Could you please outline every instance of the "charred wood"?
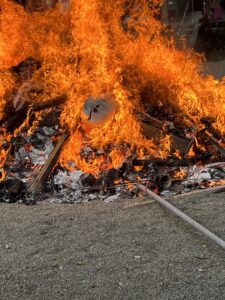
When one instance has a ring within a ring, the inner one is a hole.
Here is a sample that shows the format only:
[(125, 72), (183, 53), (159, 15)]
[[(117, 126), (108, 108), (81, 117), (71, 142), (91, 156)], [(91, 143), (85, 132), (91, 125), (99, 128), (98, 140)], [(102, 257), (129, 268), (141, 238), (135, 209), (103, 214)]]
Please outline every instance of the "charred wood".
[[(186, 155), (190, 148), (190, 143), (192, 143), (192, 141), (171, 134), (170, 136), (171, 138), (171, 148), (172, 152), (176, 152), (178, 150), (182, 157), (183, 156), (184, 157)], [(142, 127), (144, 135), (148, 138), (153, 140), (156, 144), (160, 144), (160, 141), (163, 136), (165, 136), (165, 133), (161, 130), (160, 129), (145, 123), (142, 123)]]
[(12, 203), (17, 201), (17, 197), (24, 193), (26, 188), (26, 186), (24, 182), (18, 179), (14, 178), (10, 178), (0, 182), (0, 198), (1, 198), (0, 202), (6, 200), (5, 198), (7, 198), (7, 203), (8, 202)]
[(177, 159), (169, 158), (167, 159), (155, 159), (150, 160), (146, 159), (134, 159), (132, 163), (134, 167), (135, 166), (147, 166), (152, 164), (154, 166), (166, 166), (175, 167), (188, 166), (192, 163), (191, 162), (185, 159), (181, 160)]
[(213, 122), (216, 120), (211, 119), (208, 117), (204, 117), (202, 118), (201, 119), (201, 123), (205, 125), (207, 130), (207, 132), (211, 133), (215, 139), (216, 138), (218, 140), (224, 140), (224, 139), (220, 133), (215, 128), (213, 125)]
[(150, 124), (151, 125), (157, 128), (162, 129), (163, 129), (164, 125), (163, 122), (153, 117), (146, 113), (142, 112), (136, 111), (138, 118), (144, 123)]
[(157, 176), (155, 181), (154, 184), (158, 187), (159, 191), (170, 188), (171, 184), (172, 184), (172, 180), (170, 175), (168, 174), (164, 174)]
[(194, 143), (194, 138), (192, 139), (190, 139), (189, 144), (186, 149), (185, 153), (184, 154), (184, 158), (187, 159), (189, 153)]
[(50, 108), (54, 106), (58, 106), (63, 104), (67, 101), (68, 97), (67, 94), (62, 94), (62, 95), (51, 98), (48, 100), (38, 104), (34, 105), (32, 109), (34, 110), (32, 111), (40, 111), (45, 109)]
[(32, 57), (27, 57), (26, 59), (17, 65), (12, 67), (11, 70), (23, 81), (30, 80), (34, 74), (41, 66), (41, 62), (37, 60)]
[(205, 132), (205, 133), (212, 143), (223, 157), (225, 157), (225, 149), (220, 143), (220, 141), (215, 138), (210, 132), (206, 131)]
[(30, 108), (27, 106), (25, 106), (18, 111), (19, 112), (14, 113), (14, 115), (8, 118), (3, 119), (0, 123), (0, 125), (4, 125), (4, 126), (8, 132), (12, 132), (11, 133), (22, 124), (25, 119), (26, 119), (28, 110)]
[(58, 159), (60, 152), (63, 146), (67, 139), (68, 139), (69, 135), (68, 133), (64, 133), (60, 138), (54, 149), (47, 160), (45, 164), (38, 175), (34, 180), (32, 184), (28, 187), (27, 192), (29, 193), (38, 192), (42, 191), (44, 182), (46, 181)]
[(44, 103), (39, 103), (30, 107), (31, 106), (26, 105), (22, 107), (19, 111), (15, 112), (13, 116), (8, 116), (2, 120), (0, 121), (0, 125), (4, 125), (6, 129), (10, 132), (12, 132), (21, 125), (26, 118), (29, 109), (34, 112), (40, 111), (45, 109), (53, 107), (58, 106), (65, 103), (67, 99), (68, 98), (66, 94), (62, 94), (62, 95), (55, 97), (43, 102)]

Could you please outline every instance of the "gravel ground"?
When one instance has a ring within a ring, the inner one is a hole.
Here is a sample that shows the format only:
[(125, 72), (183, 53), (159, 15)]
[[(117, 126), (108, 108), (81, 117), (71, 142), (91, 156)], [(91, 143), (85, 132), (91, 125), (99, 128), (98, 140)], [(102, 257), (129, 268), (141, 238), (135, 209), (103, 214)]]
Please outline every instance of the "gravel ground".
[[(127, 199), (108, 204), (98, 201), (77, 205), (69, 205), (42, 203), (32, 207), (16, 204), (0, 204), (0, 299), (39, 299), (59, 300), (68, 299), (135, 299), (180, 299), (224, 299), (225, 289), (225, 252), (184, 223), (170, 214), (156, 203), (137, 208), (121, 209), (127, 205), (136, 201)], [(224, 194), (218, 195), (185, 197), (173, 201), (177, 206), (221, 237), (225, 239), (225, 203)]]

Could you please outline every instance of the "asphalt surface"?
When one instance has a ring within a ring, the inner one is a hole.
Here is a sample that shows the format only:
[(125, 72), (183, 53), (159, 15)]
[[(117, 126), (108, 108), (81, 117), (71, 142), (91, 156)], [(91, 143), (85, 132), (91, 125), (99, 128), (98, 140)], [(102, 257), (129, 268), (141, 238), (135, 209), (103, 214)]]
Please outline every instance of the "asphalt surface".
[[(42, 299), (56, 300), (73, 299), (168, 299), (225, 299), (225, 252), (182, 221), (169, 213), (157, 203), (153, 203), (148, 206), (123, 209), (127, 205), (144, 199), (131, 200), (127, 199), (108, 204), (98, 201), (77, 205), (68, 205), (44, 203), (29, 207), (21, 204), (0, 204), (0, 299), (21, 299), (25, 300)], [(225, 194), (218, 195), (185, 197), (171, 201), (178, 207), (225, 240)]]

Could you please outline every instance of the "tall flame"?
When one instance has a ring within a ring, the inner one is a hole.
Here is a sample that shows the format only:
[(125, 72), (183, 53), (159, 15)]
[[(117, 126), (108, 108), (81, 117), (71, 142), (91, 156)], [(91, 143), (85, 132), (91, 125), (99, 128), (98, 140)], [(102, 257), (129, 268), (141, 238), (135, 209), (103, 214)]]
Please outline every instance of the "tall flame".
[[(202, 57), (189, 50), (177, 50), (172, 40), (163, 35), (164, 27), (156, 16), (162, 1), (158, 0), (152, 1), (152, 8), (147, 0), (135, 0), (125, 4), (123, 0), (70, 0), (70, 7), (67, 11), (60, 4), (53, 8), (43, 12), (27, 12), (22, 7), (7, 0), (2, 0), (0, 6), (0, 19), (1, 23), (0, 38), (0, 66), (3, 76), (0, 82), (1, 111), (3, 111), (5, 104), (6, 91), (12, 86), (13, 80), (8, 68), (17, 64), (27, 57), (32, 56), (42, 62), (42, 66), (34, 75), (34, 79), (42, 82), (45, 90), (41, 97), (36, 101), (41, 101), (47, 97), (62, 93), (66, 91), (69, 97), (61, 117), (61, 125), (69, 130), (71, 135), (69, 141), (65, 146), (61, 155), (61, 162), (69, 168), (74, 161), (77, 167), (89, 172), (96, 173), (107, 168), (118, 167), (126, 157), (135, 151), (140, 157), (147, 153), (157, 157), (164, 157), (170, 150), (168, 138), (162, 140), (161, 145), (157, 145), (143, 136), (139, 122), (134, 113), (134, 109), (142, 110), (141, 92), (147, 87), (152, 94), (148, 102), (155, 103), (159, 101), (175, 107), (188, 116), (197, 124), (202, 116), (211, 116), (216, 118), (216, 127), (224, 136), (225, 132), (225, 88), (224, 83), (202, 75)], [(114, 117), (100, 126), (88, 126), (81, 118), (81, 111), (85, 101), (91, 96), (95, 98), (106, 93), (111, 94), (118, 104), (118, 108)], [(95, 157), (91, 160), (85, 160), (81, 155), (82, 149), (88, 145), (95, 149), (107, 149), (104, 155)]]

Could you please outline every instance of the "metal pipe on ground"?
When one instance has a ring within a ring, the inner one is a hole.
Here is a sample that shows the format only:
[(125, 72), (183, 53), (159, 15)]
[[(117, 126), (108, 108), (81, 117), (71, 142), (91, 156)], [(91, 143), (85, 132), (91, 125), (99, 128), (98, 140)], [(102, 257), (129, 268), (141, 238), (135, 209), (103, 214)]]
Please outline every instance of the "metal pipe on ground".
[(167, 201), (142, 185), (138, 183), (137, 187), (142, 191), (147, 194), (148, 197), (155, 200), (163, 206), (165, 207), (171, 212), (179, 217), (193, 227), (203, 234), (209, 239), (216, 243), (218, 245), (225, 250), (225, 241), (223, 240), (219, 237), (197, 222), (193, 219), (184, 213)]

